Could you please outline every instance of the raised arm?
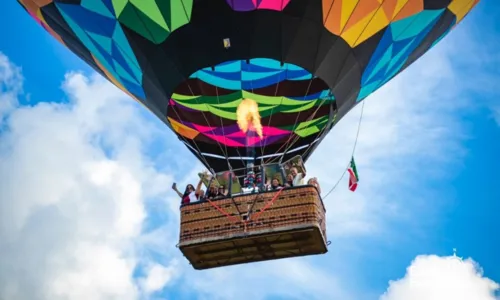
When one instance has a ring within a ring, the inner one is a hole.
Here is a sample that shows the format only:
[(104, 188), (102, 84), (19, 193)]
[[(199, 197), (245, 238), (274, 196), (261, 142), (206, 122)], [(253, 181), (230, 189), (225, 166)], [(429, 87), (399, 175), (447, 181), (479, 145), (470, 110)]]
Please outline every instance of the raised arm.
[(177, 188), (176, 183), (173, 183), (172, 188), (178, 195), (181, 199), (183, 196), (183, 194), (179, 192)]
[(198, 194), (200, 194), (201, 189), (203, 182), (204, 181), (200, 178), (198, 185), (197, 185), (195, 193)]
[(201, 173), (201, 175), (200, 180), (196, 188), (196, 189), (195, 193), (198, 194), (200, 193), (203, 182), (203, 178), (205, 178), (208, 173), (206, 170)]

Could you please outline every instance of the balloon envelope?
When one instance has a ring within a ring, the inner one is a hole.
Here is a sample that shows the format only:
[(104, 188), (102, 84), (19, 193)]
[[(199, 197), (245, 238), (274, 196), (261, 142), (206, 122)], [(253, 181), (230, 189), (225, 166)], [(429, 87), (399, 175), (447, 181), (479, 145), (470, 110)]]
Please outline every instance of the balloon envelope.
[[(172, 0), (18, 0), (35, 20), (57, 39), (118, 87), (140, 102), (170, 127), (201, 162), (216, 172), (243, 167), (247, 161), (257, 158), (256, 163), (284, 161), (300, 154), (305, 161), (335, 123), (358, 103), (406, 68), (442, 39), (480, 0)], [(248, 139), (237, 125), (237, 106), (246, 98), (257, 102), (264, 137)], [(254, 157), (245, 157), (249, 146), (253, 148)]]

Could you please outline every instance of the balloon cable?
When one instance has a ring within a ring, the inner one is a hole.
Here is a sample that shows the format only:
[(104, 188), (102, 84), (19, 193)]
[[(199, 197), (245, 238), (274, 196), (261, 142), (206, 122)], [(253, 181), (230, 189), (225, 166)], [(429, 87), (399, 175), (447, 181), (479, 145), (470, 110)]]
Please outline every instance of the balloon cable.
[[(356, 136), (351, 155), (351, 158), (354, 156), (360, 132), (361, 124), (363, 116), (365, 101), (362, 101), (361, 113), (360, 114)], [(329, 195), (330, 193), (334, 191), (345, 175), (350, 166), (351, 159), (350, 159), (349, 158), (349, 162), (339, 178), (335, 184), (328, 192), (326, 195), (322, 196), (322, 200), (326, 199)]]

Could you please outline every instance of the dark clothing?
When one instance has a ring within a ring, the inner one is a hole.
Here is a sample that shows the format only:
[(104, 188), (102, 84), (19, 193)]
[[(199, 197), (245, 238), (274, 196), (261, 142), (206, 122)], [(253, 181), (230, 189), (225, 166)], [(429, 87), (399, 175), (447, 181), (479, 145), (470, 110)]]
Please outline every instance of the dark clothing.
[(280, 184), (275, 186), (273, 185), (271, 185), (271, 189), (274, 190), (283, 188), (284, 187)]
[(216, 197), (217, 196), (217, 192), (208, 191), (206, 195), (205, 195), (207, 199), (212, 199)]

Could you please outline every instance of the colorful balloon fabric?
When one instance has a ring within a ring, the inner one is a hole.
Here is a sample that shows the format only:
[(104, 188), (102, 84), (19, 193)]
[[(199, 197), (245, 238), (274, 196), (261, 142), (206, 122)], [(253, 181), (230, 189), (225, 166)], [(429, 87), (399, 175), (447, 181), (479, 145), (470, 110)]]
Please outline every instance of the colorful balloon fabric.
[[(437, 43), (470, 12), (480, 0), (18, 0), (33, 18), (53, 36), (118, 87), (145, 106), (170, 127), (201, 162), (216, 172), (244, 167), (247, 161), (255, 159), (256, 164), (285, 160), (300, 154), (306, 161), (321, 140), (341, 118), (357, 104), (409, 66)], [(249, 98), (258, 103), (264, 138), (249, 138), (237, 127), (236, 110), (243, 98)], [(245, 157), (248, 147), (253, 147), (254, 158)]]

